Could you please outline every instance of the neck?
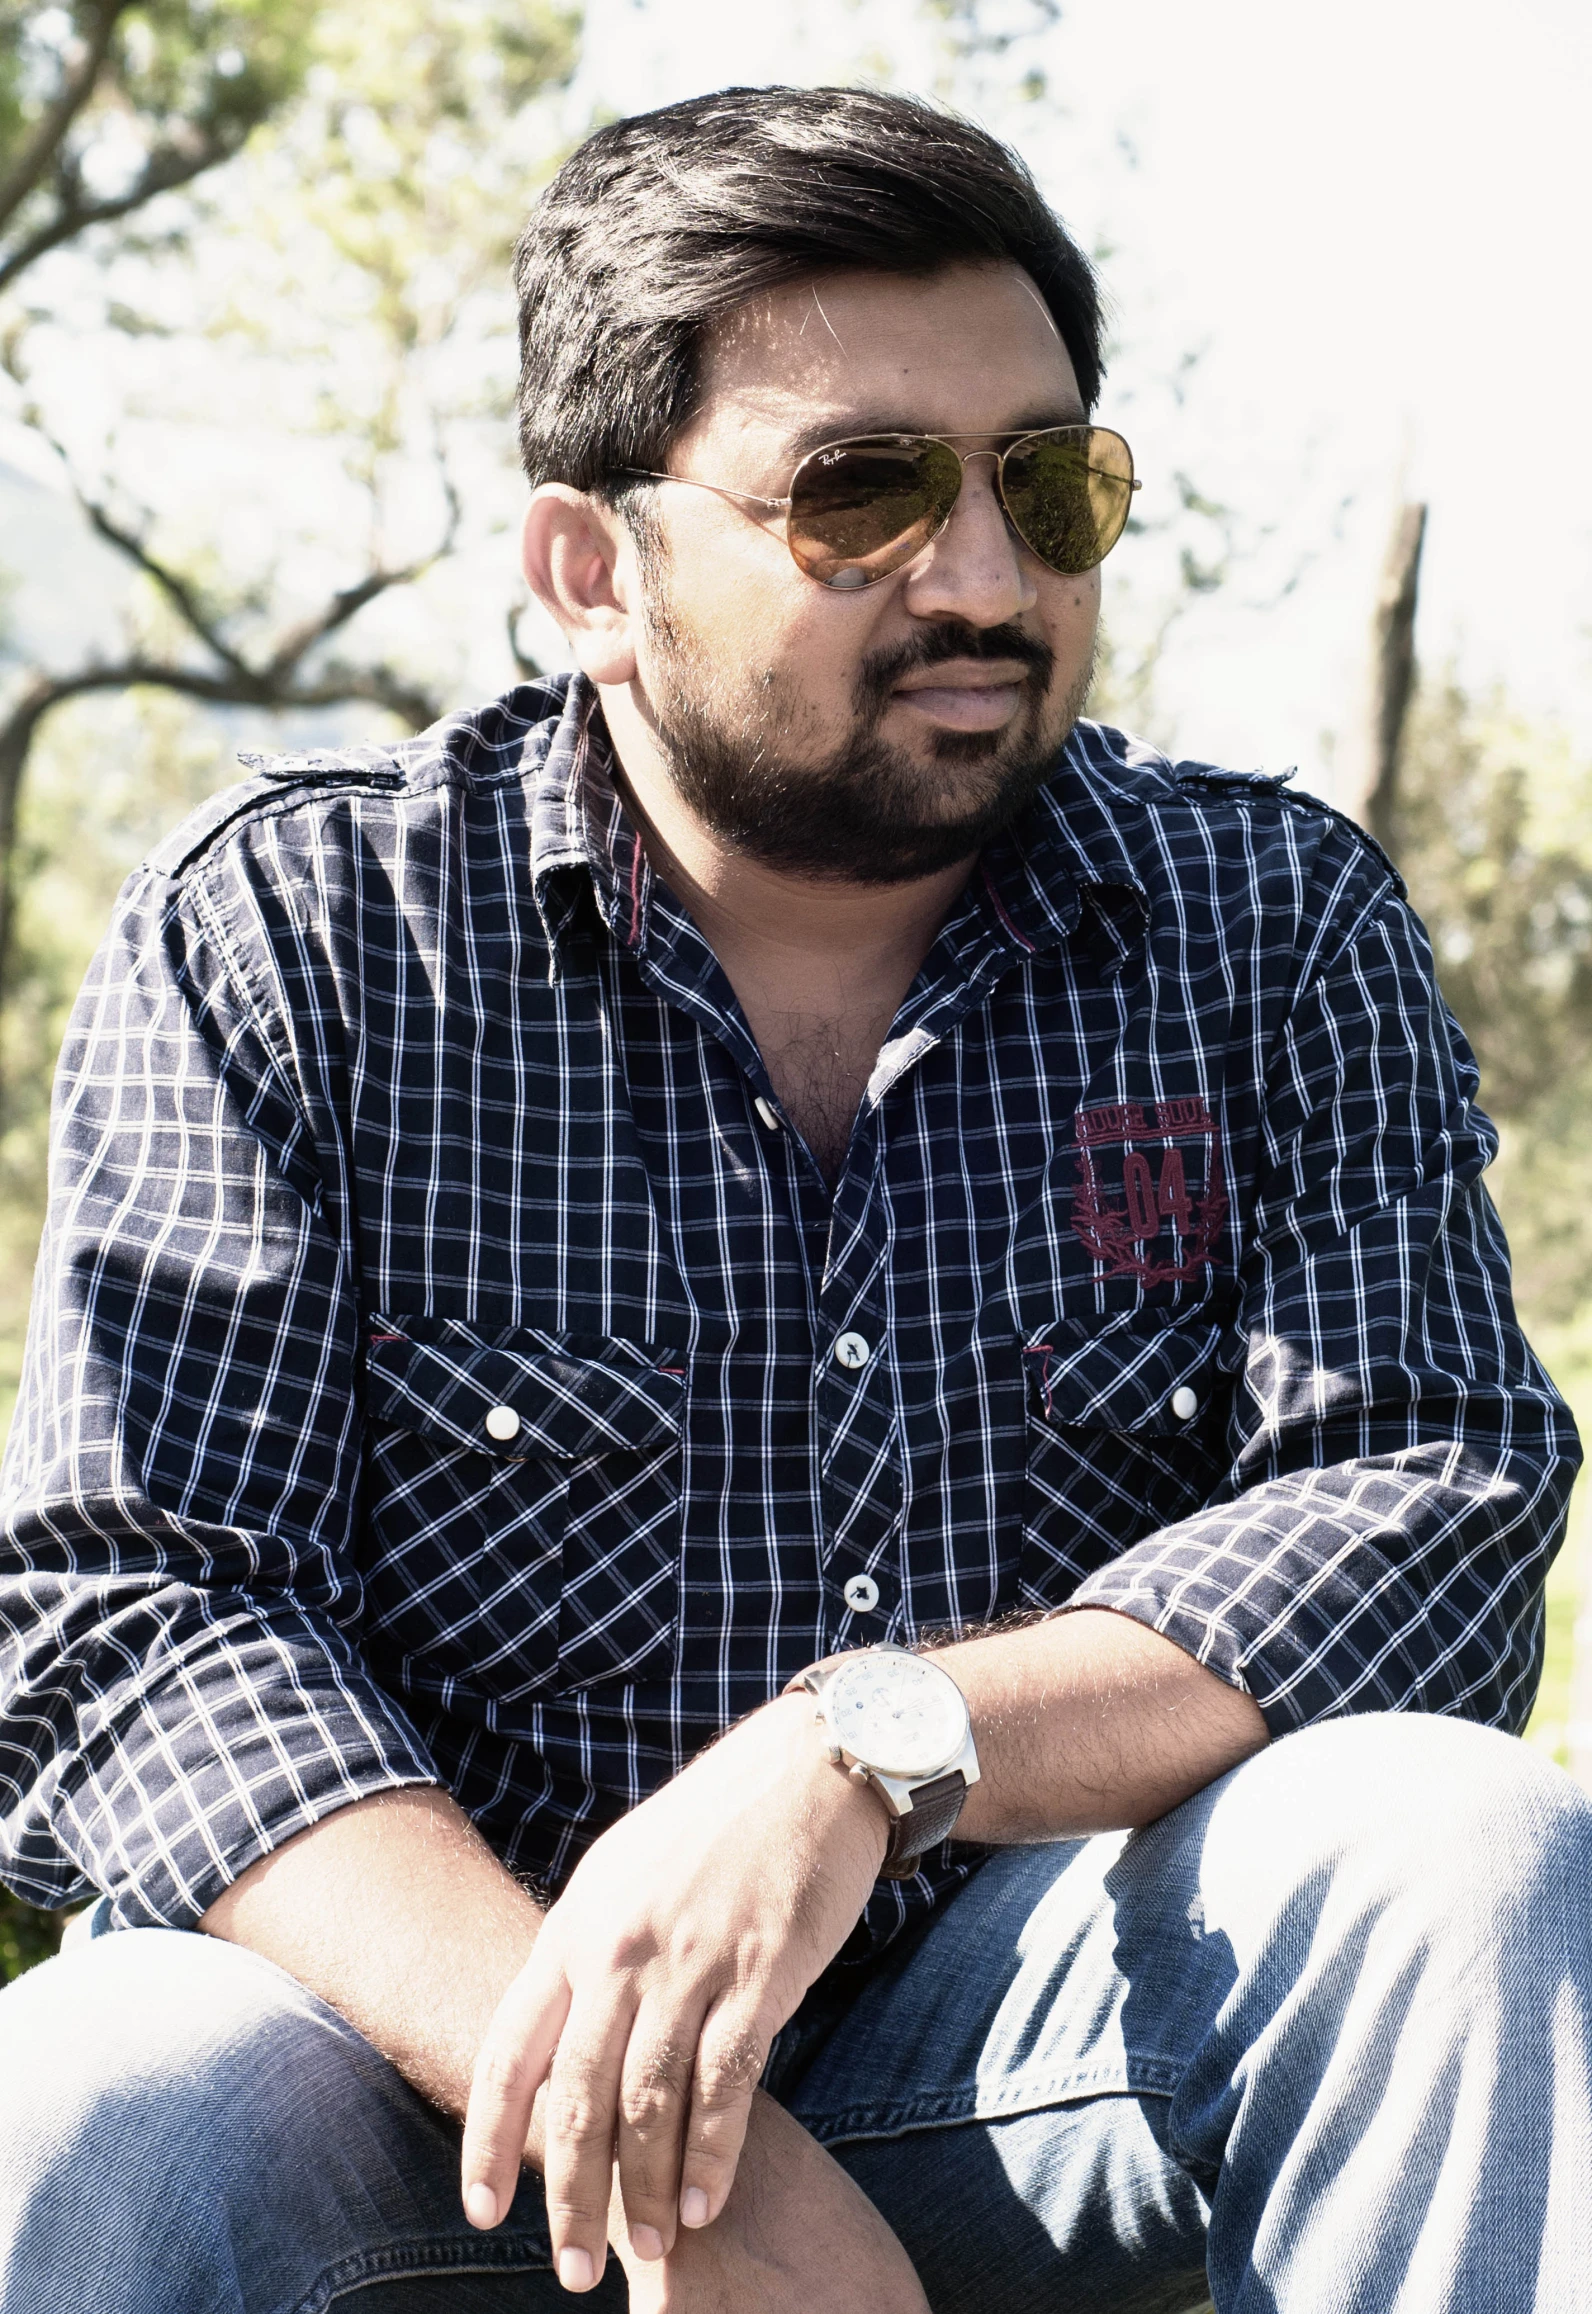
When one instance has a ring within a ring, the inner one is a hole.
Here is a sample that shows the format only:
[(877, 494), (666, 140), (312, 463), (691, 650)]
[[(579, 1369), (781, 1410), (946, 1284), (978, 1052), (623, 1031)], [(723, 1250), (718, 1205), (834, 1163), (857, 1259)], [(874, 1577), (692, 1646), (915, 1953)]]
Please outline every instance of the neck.
[(862, 967), (911, 952), (913, 974), (975, 863), (971, 857), (925, 878), (887, 886), (808, 877), (766, 865), (727, 845), (682, 801), (647, 723), (637, 714), (627, 692), (602, 689), (602, 700), (626, 796), (654, 870), (691, 914), (728, 970), (729, 952), (791, 957), (832, 967), (851, 961)]
[(973, 861), (900, 885), (867, 885), (795, 875), (749, 858), (724, 843), (682, 801), (648, 727), (625, 692), (602, 691), (603, 703), (626, 797), (653, 869), (695, 920), (735, 991), (780, 1102), (825, 1174), (833, 1179), (843, 1161), (856, 1110), (889, 1027)]

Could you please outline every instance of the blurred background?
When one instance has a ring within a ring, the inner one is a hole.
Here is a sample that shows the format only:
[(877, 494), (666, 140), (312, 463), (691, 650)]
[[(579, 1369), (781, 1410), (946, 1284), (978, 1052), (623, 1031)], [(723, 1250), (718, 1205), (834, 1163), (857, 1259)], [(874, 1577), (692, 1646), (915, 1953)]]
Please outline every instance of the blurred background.
[[(1140, 518), (1105, 568), (1107, 643), (1094, 710), (1188, 756), (1281, 773), (1366, 821), (1394, 854), (1432, 931), (1446, 992), (1475, 1046), (1503, 1148), (1495, 1175), (1528, 1329), (1585, 1423), (1592, 1412), (1592, 435), (1589, 425), (1592, 21), (1577, 0), (1350, 0), (1312, 11), (1241, 0), (796, 0), (756, 12), (733, 0), (69, 0), (0, 0), (0, 1424), (14, 1394), (43, 1199), (49, 1082), (69, 1006), (122, 878), (161, 832), (236, 773), (236, 751), (399, 734), (563, 659), (558, 636), (527, 608), (517, 580), (510, 246), (557, 160), (598, 120), (730, 83), (868, 81), (927, 93), (975, 115), (1019, 149), (1103, 271), (1114, 322), (1103, 418), (1129, 435), (1145, 479)], [(1592, 1647), (1575, 1642), (1588, 1525), (1582, 1497), (1552, 1580), (1546, 1674), (1531, 1738), (1592, 1782)], [(0, 1976), (52, 1949), (56, 1924), (0, 1898)]]

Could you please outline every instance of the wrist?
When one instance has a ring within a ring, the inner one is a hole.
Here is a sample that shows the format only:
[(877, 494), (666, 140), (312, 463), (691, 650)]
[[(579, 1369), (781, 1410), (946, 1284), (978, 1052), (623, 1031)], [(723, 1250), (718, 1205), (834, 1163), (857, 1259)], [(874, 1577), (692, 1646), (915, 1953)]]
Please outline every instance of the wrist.
[(809, 1818), (815, 1823), (826, 1846), (840, 1840), (866, 1854), (875, 1875), (884, 1858), (890, 1837), (891, 1815), (885, 1800), (868, 1779), (830, 1758), (822, 1716), (807, 1691), (788, 1691), (764, 1709), (782, 1715), (790, 1725), (799, 1775)]

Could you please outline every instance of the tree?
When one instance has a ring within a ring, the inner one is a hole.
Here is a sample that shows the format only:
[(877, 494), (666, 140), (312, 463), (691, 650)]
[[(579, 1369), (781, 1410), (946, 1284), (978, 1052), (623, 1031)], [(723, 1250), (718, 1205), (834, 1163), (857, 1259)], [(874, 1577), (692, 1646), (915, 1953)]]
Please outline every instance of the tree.
[(1397, 785), (1386, 820), (1389, 845), (1432, 937), (1442, 987), (1478, 1058), (1484, 1104), (1503, 1129), (1495, 1189), (1511, 1233), (1519, 1300), (1535, 1324), (1563, 1323), (1592, 1301), (1592, 1217), (1586, 1196), (1585, 1119), (1592, 1110), (1592, 768), (1578, 761), (1567, 740), (1513, 712), (1501, 697), (1477, 701), (1452, 679), (1418, 689), (1401, 748)]
[[(243, 440), (238, 394), (259, 404), (263, 376), (294, 440), (272, 444), (272, 458), (308, 465), (307, 444), (336, 442), (340, 553), (286, 555), (279, 485), (264, 555), (246, 560), (232, 537), (195, 529), (180, 481), (138, 450), (138, 433), (170, 428), (177, 408), (168, 377), (109, 421), (94, 459), (65, 435), (83, 428), (80, 331), (60, 327), (67, 291), (12, 318), (4, 346), (20, 416), (59, 454), (90, 526), (143, 584), (126, 650), (22, 675), (0, 720), (0, 991), (11, 959), (19, 796), (41, 724), (69, 699), (157, 685), (213, 706), (284, 712), (365, 702), (413, 730), (440, 712), (440, 692), (379, 641), (363, 614), (380, 599), (410, 587), (459, 543), (462, 513), (451, 464), (461, 426), (485, 410), (478, 380), (498, 370), (486, 342), (506, 342), (508, 246), (551, 148), (529, 117), (572, 69), (577, 21), (568, 10), (489, 0), (370, 0), (370, 5), (120, 8), (107, 1), (63, 54), (51, 104), (18, 109), (10, 152), (35, 253), (77, 240), (103, 307), (93, 335), (135, 385), (149, 344), (203, 354), (186, 415), (196, 435), (223, 414)], [(230, 157), (203, 210), (172, 213), (163, 239), (95, 244), (94, 228)], [(142, 101), (140, 155), (116, 197), (92, 195), (95, 103)], [(429, 467), (428, 512), (392, 550), (397, 504), (415, 500), (418, 467)], [(327, 565), (329, 583), (308, 599), (288, 566)], [(24, 86), (27, 44), (19, 40), (13, 86)], [(83, 265), (68, 290), (82, 299)]]
[(189, 0), (78, 0), (41, 6), (38, 0), (0, 0), (0, 292), (9, 291), (41, 258), (99, 228), (123, 224), (162, 194), (182, 188), (237, 155), (253, 131), (297, 90), (306, 67), (314, 0), (228, 0), (202, 7)]

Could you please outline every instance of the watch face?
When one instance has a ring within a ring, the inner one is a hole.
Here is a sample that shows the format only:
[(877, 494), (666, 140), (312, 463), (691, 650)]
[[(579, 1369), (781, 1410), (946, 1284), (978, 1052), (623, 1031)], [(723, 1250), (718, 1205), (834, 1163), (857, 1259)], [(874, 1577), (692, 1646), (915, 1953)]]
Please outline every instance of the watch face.
[(828, 1691), (827, 1712), (836, 1740), (866, 1765), (893, 1777), (917, 1782), (949, 1767), (963, 1748), (967, 1725), (966, 1705), (950, 1675), (920, 1658), (867, 1651), (837, 1673)]

